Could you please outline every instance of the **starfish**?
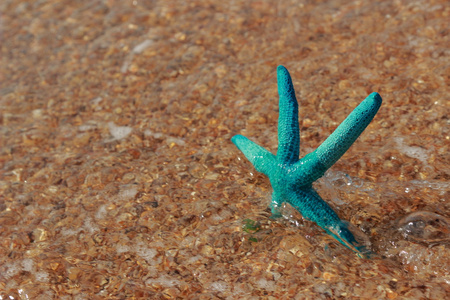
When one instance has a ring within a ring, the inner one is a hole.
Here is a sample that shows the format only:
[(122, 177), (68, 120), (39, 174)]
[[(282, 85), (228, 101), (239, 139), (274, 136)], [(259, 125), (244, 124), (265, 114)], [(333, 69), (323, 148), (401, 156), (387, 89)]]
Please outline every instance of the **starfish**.
[(278, 143), (278, 149), (275, 155), (242, 135), (235, 135), (231, 140), (238, 147), (257, 170), (269, 177), (273, 190), (271, 204), (272, 217), (276, 218), (281, 216), (280, 210), (282, 203), (287, 202), (300, 212), (304, 218), (313, 221), (342, 244), (359, 254), (365, 256), (370, 252), (364, 245), (357, 241), (355, 237), (348, 227), (347, 222), (341, 220), (336, 213), (319, 195), (312, 187), (313, 182), (323, 176), (326, 171), (344, 154), (369, 124), (381, 106), (382, 100), (378, 93), (372, 93), (354, 109), (351, 113), (325, 141), (314, 151), (299, 159), (300, 143), (300, 133), (298, 119), (298, 105), (291, 77), (286, 68), (280, 65), (277, 69), (278, 90), (279, 98)]

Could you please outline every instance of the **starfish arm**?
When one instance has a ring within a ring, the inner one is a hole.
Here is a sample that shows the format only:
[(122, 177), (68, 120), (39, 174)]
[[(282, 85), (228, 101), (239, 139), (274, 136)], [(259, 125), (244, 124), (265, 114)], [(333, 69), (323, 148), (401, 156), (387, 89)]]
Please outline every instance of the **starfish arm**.
[(241, 135), (235, 135), (231, 140), (253, 165), (256, 169), (258, 171), (267, 175), (272, 168), (276, 161), (276, 159), (274, 155), (262, 147), (245, 137)]
[(298, 104), (290, 75), (286, 68), (280, 65), (277, 69), (277, 75), (279, 99), (279, 109), (278, 132), (278, 144), (277, 157), (280, 162), (285, 163), (293, 163), (299, 160), (300, 134), (298, 120)]
[(275, 191), (272, 193), (272, 197), (270, 205), (271, 210), (272, 214), (271, 218), (278, 218), (282, 216), (280, 209), (282, 204), (284, 201), (280, 195), (276, 192)]
[(329, 234), (346, 247), (364, 257), (370, 256), (370, 251), (363, 245), (358, 242), (352, 232), (348, 229), (348, 225), (340, 219), (334, 211), (317, 193), (312, 187), (296, 189), (288, 202), (301, 213), (303, 217), (314, 222), (325, 230)]
[(290, 195), (288, 202), (301, 213), (303, 217), (316, 223), (327, 231), (327, 227), (333, 226), (341, 221), (340, 219), (330, 206), (319, 196), (311, 186), (299, 188), (293, 190)]
[(315, 151), (314, 151), (304, 156), (300, 161), (299, 161), (293, 165), (292, 169), (292, 173), (291, 177), (296, 186), (301, 187), (309, 185), (324, 175), (328, 168), (320, 161)]
[(327, 169), (331, 167), (349, 148), (369, 124), (374, 117), (382, 103), (382, 99), (378, 93), (371, 93), (368, 97), (355, 108), (352, 112), (338, 127), (315, 151), (319, 160)]

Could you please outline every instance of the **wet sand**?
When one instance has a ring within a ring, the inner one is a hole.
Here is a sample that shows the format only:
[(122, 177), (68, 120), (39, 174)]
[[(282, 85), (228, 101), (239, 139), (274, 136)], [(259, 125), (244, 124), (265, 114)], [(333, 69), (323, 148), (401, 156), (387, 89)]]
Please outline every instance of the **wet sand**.
[[(43, 2), (3, 1), (0, 6), (0, 299), (440, 299), (450, 297), (450, 220), (449, 26), (450, 9), (445, 1), (388, 1), (366, 3), (362, 1), (283, 1), (278, 4), (262, 1), (54, 1)], [(268, 206), (272, 189), (267, 178), (256, 171), (229, 139), (236, 134), (243, 134), (275, 153), (277, 145), (278, 100), (275, 68), (282, 63), (290, 71), (297, 94), (301, 135), (301, 157), (315, 149), (370, 92), (379, 92), (384, 101), (374, 120), (346, 154), (314, 185), (319, 193), (338, 213), (368, 237), (377, 256), (367, 261), (358, 257), (287, 205), (280, 220), (271, 220)]]

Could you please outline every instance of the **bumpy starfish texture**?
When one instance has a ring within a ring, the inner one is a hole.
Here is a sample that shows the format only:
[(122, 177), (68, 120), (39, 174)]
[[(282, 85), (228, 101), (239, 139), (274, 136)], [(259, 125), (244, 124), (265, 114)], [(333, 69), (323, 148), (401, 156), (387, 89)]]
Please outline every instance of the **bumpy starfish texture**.
[(241, 135), (234, 136), (231, 140), (238, 147), (257, 170), (269, 177), (273, 189), (272, 200), (270, 206), (274, 217), (281, 217), (280, 208), (283, 202), (287, 202), (299, 211), (303, 217), (316, 223), (345, 246), (358, 253), (365, 255), (368, 251), (365, 246), (358, 242), (344, 221), (342, 221), (334, 211), (318, 194), (312, 187), (313, 182), (323, 176), (326, 171), (343, 155), (369, 124), (381, 106), (382, 100), (378, 93), (372, 93), (358, 106), (353, 111), (325, 141), (314, 151), (299, 160), (300, 140), (300, 133), (298, 121), (298, 106), (291, 78), (286, 68), (278, 65), (277, 72), (279, 100), (278, 147), (276, 156), (267, 150)]

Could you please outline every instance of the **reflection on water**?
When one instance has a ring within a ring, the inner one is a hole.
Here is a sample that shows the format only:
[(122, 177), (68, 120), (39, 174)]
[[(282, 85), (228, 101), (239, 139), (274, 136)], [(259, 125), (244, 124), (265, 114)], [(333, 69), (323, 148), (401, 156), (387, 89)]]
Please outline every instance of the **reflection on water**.
[(434, 246), (442, 244), (448, 244), (450, 241), (450, 219), (435, 213), (424, 211), (418, 211), (408, 215), (399, 220), (398, 225), (398, 230), (404, 239), (424, 244), (428, 246)]

